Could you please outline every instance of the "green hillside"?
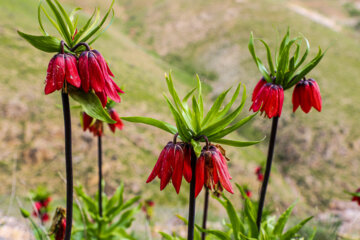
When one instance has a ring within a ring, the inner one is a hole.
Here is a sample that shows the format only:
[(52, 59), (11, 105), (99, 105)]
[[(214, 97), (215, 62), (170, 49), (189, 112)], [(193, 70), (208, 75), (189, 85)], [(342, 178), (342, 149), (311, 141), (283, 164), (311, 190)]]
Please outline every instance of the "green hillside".
[[(360, 132), (357, 121), (360, 115), (356, 105), (360, 98), (357, 92), (360, 87), (357, 77), (360, 73), (358, 65), (359, 41), (351, 31), (337, 33), (293, 12), (286, 7), (287, 1), (203, 1), (123, 0), (117, 2), (115, 21), (99, 42), (93, 46), (104, 55), (116, 77), (116, 82), (124, 87), (125, 93), (117, 109), (121, 116), (143, 115), (169, 121), (171, 117), (162, 95), (166, 88), (164, 73), (172, 69), (177, 86), (183, 93), (195, 84), (194, 75), (197, 71), (208, 86), (209, 102), (224, 89), (235, 85), (240, 81), (247, 85), (248, 101), (242, 116), (247, 116), (251, 91), (260, 77), (247, 49), (250, 30), (257, 37), (265, 38), (273, 43), (290, 26), (294, 34), (303, 33), (312, 44), (314, 56), (317, 46), (329, 49), (324, 59), (311, 75), (319, 82), (324, 104), (322, 113), (312, 112), (306, 115), (301, 112), (291, 113), (291, 92), (286, 95), (280, 126), (273, 176), (269, 191), (269, 202), (276, 203), (277, 212), (297, 199), (301, 200), (296, 209), (299, 216), (306, 213), (316, 214), (325, 209), (333, 199), (342, 199), (344, 190), (352, 191), (358, 185), (360, 166)], [(65, 197), (65, 185), (60, 175), (64, 175), (63, 128), (60, 94), (44, 95), (43, 90), (47, 65), (52, 55), (39, 52), (18, 36), (16, 29), (38, 35), (36, 16), (38, 0), (6, 0), (0, 2), (0, 74), (0, 109), (1, 113), (0, 128), (2, 132), (0, 150), (1, 185), (0, 190), (1, 207), (7, 208), (13, 188), (19, 198), (26, 197), (28, 190), (45, 183), (58, 199)], [(162, 230), (170, 228), (167, 223), (174, 220), (174, 213), (187, 214), (188, 185), (184, 184), (179, 197), (170, 186), (160, 193), (158, 180), (146, 185), (145, 181), (153, 166), (162, 147), (170, 140), (171, 136), (147, 126), (125, 123), (125, 130), (113, 136), (106, 127), (104, 141), (104, 175), (107, 182), (106, 191), (111, 192), (124, 180), (128, 195), (142, 194), (146, 198), (156, 199), (155, 219)], [(89, 192), (94, 192), (97, 186), (96, 161), (96, 139), (81, 130), (77, 110), (72, 115), (74, 154), (74, 181), (85, 185)], [(231, 160), (230, 169), (234, 182), (249, 185), (256, 196), (259, 185), (254, 175), (254, 168), (265, 160), (267, 140), (258, 146), (240, 149), (227, 147)], [(270, 120), (259, 117), (234, 136), (254, 140), (269, 134)], [(90, 14), (94, 6), (107, 7), (108, 1), (85, 1), (75, 2)], [(212, 211), (209, 219), (214, 219), (224, 212)], [(12, 211), (17, 212), (16, 205)], [(65, 1), (72, 5), (73, 1)], [(314, 211), (314, 207), (321, 209)]]

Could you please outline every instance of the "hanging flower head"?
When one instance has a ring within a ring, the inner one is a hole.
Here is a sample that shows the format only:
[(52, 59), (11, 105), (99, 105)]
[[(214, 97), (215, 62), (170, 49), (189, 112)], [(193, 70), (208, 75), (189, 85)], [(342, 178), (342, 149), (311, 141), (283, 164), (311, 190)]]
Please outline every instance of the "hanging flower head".
[(222, 153), (220, 149), (222, 149), (220, 145), (210, 145), (204, 147), (199, 158), (198, 159), (196, 165), (196, 179), (195, 196), (197, 196), (201, 191), (204, 185), (211, 190), (215, 192), (221, 192), (224, 187), (228, 192), (233, 193), (233, 190), (230, 181), (231, 177), (228, 170), (227, 165), (227, 159)]
[[(146, 124), (157, 127), (167, 132), (175, 135), (175, 139), (179, 137), (179, 143), (175, 140), (168, 143), (162, 150), (154, 167), (147, 180), (148, 183), (152, 181), (157, 177), (160, 179), (160, 190), (164, 189), (167, 184), (171, 181), (177, 193), (179, 193), (182, 180), (182, 176), (189, 183), (195, 179), (196, 192), (198, 195), (204, 185), (214, 190), (221, 191), (224, 187), (227, 191), (232, 192), (232, 188), (229, 179), (231, 179), (227, 166), (225, 155), (219, 145), (211, 145), (207, 144), (208, 148), (202, 148), (201, 144), (206, 141), (227, 145), (239, 147), (249, 146), (257, 143), (260, 141), (243, 142), (234, 140), (224, 139), (227, 135), (237, 130), (256, 115), (256, 113), (242, 120), (238, 120), (238, 117), (244, 107), (246, 98), (246, 91), (244, 90), (240, 104), (232, 111), (232, 107), (240, 93), (241, 84), (238, 85), (229, 103), (222, 107), (224, 101), (230, 89), (226, 90), (220, 94), (208, 112), (205, 112), (202, 94), (202, 85), (200, 80), (197, 75), (197, 86), (189, 92), (181, 100), (176, 90), (170, 72), (169, 76), (165, 75), (167, 85), (172, 101), (165, 95), (165, 99), (174, 118), (175, 126), (166, 122), (146, 117), (122, 117), (123, 120), (133, 122)], [(191, 98), (191, 106), (189, 103)], [(197, 176), (194, 177), (195, 172)]]
[(264, 177), (263, 171), (261, 166), (257, 166), (259, 167), (256, 167), (255, 172), (256, 175), (258, 180), (261, 181), (263, 181)]
[(351, 195), (353, 195), (352, 200), (352, 201), (357, 202), (360, 207), (360, 188), (358, 188), (356, 192)]
[(52, 199), (51, 199), (49, 191), (43, 186), (39, 186), (36, 190), (32, 190), (30, 193), (31, 195), (31, 199), (33, 202), (33, 210), (32, 215), (39, 218), (42, 222), (47, 222), (49, 219), (49, 213), (48, 215), (49, 209), (49, 205)]
[(55, 212), (52, 222), (52, 224), (49, 231), (49, 235), (54, 235), (55, 240), (63, 240), (65, 236), (66, 224), (66, 211), (64, 208), (58, 207)]
[[(305, 77), (320, 61), (324, 54), (320, 48), (317, 55), (308, 63), (303, 65), (306, 59), (310, 49), (309, 44), (307, 39), (303, 37), (298, 37), (290, 40), (290, 33), (288, 30), (281, 43), (278, 51), (276, 55), (275, 61), (273, 61), (269, 47), (264, 40), (260, 40), (264, 45), (266, 49), (269, 69), (267, 69), (261, 60), (256, 56), (254, 44), (254, 39), (252, 33), (249, 42), (249, 50), (257, 66), (263, 77), (259, 81), (254, 89), (252, 97), (252, 104), (249, 110), (264, 112), (268, 118), (280, 117), (282, 111), (284, 96), (284, 91), (296, 85), (293, 96), (294, 112), (300, 105), (305, 113), (309, 112), (312, 106), (321, 112), (321, 98), (318, 84), (312, 79), (307, 80)], [(300, 57), (300, 48), (302, 39), (306, 42), (306, 49), (303, 55)], [(290, 54), (294, 52), (292, 56)]]

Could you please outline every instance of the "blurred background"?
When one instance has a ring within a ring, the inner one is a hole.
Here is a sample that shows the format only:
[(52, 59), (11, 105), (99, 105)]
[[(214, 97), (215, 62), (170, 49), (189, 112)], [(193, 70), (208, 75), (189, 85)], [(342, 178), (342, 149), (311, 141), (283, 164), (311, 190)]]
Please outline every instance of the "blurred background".
[[(351, 239), (360, 239), (360, 209), (344, 191), (354, 191), (360, 187), (360, 112), (358, 107), (360, 100), (360, 1), (350, 0), (305, 0), (301, 1), (259, 0), (183, 0), (179, 1), (161, 0), (117, 0), (114, 8), (116, 17), (108, 31), (92, 46), (103, 54), (115, 76), (115, 80), (126, 92), (116, 109), (121, 116), (146, 116), (168, 121), (172, 118), (162, 95), (166, 88), (164, 73), (172, 69), (176, 87), (183, 94), (195, 85), (195, 72), (206, 85), (206, 100), (210, 104), (220, 92), (241, 82), (247, 86), (248, 98), (242, 116), (248, 116), (252, 90), (261, 77), (248, 51), (247, 46), (250, 34), (265, 39), (274, 50), (289, 26), (293, 36), (304, 35), (309, 39), (312, 49), (309, 57), (315, 56), (318, 47), (328, 50), (318, 67), (308, 75), (319, 83), (323, 100), (323, 111), (319, 113), (313, 110), (308, 115), (300, 111), (292, 114), (291, 91), (286, 91), (283, 112), (280, 122), (271, 182), (268, 189), (267, 205), (278, 214), (297, 199), (294, 221), (310, 215), (316, 216), (304, 231), (311, 231), (315, 225), (318, 229), (317, 239), (335, 239), (339, 236), (347, 236)], [(64, 205), (65, 185), (62, 179), (64, 175), (63, 125), (60, 94), (57, 92), (48, 96), (43, 94), (47, 65), (52, 55), (38, 51), (17, 35), (16, 29), (35, 35), (40, 35), (37, 20), (37, 0), (0, 0), (0, 9), (0, 141), (0, 239), (29, 239), (27, 223), (19, 215), (19, 203), (31, 207), (27, 199), (29, 190), (43, 184), (50, 190), (55, 203)], [(171, 185), (160, 193), (158, 180), (146, 185), (146, 179), (156, 161), (161, 149), (173, 137), (154, 128), (125, 122), (124, 130), (113, 135), (107, 128), (103, 137), (105, 190), (110, 195), (120, 183), (124, 181), (126, 197), (142, 195), (143, 199), (152, 199), (155, 203), (152, 230), (173, 231), (184, 233), (186, 229), (174, 214), (187, 215), (188, 184), (183, 183), (181, 193), (177, 196)], [(72, 113), (74, 176), (75, 182), (84, 186), (88, 193), (94, 193), (97, 189), (97, 143), (90, 133), (81, 132), (78, 109)], [(252, 199), (257, 199), (260, 185), (254, 172), (256, 167), (264, 164), (268, 144), (266, 140), (258, 145), (240, 149), (226, 147), (230, 160), (229, 166), (234, 182), (247, 186), (253, 193)], [(255, 140), (269, 135), (271, 121), (259, 116), (231, 137)], [(69, 9), (80, 6), (88, 17), (98, 5), (104, 14), (111, 0), (61, 0)], [(209, 224), (218, 227), (225, 213), (215, 201), (211, 201)], [(133, 227), (140, 239), (144, 230), (144, 214), (140, 213)], [(198, 207), (197, 218), (200, 223), (203, 195), (197, 201)], [(238, 193), (230, 197), (240, 206), (241, 201)], [(260, 44), (257, 51), (260, 56), (265, 57), (265, 52)], [(155, 239), (160, 239), (159, 235), (154, 234)]]

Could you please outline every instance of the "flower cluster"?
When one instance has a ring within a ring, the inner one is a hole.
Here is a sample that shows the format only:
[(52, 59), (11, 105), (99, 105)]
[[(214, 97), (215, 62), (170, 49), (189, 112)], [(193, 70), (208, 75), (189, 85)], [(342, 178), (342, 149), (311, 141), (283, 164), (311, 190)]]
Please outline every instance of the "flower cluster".
[(356, 192), (357, 194), (357, 196), (353, 196), (352, 201), (357, 202), (360, 207), (360, 188), (358, 188)]
[[(306, 114), (313, 107), (320, 112), (322, 107), (321, 95), (319, 87), (315, 80), (306, 78), (306, 76), (321, 60), (324, 55), (320, 48), (317, 55), (308, 63), (304, 64), (310, 49), (307, 38), (299, 37), (291, 39), (289, 30), (287, 31), (277, 51), (273, 61), (270, 49), (266, 42), (260, 39), (261, 43), (266, 47), (268, 65), (269, 69), (267, 68), (255, 53), (254, 39), (252, 33), (249, 42), (249, 50), (258, 68), (262, 75), (262, 77), (253, 90), (251, 110), (255, 112), (259, 111), (266, 114), (267, 118), (280, 117), (281, 115), (284, 98), (284, 91), (295, 86), (292, 97), (293, 109), (294, 113), (299, 106)], [(300, 49), (303, 39), (306, 43), (306, 49), (302, 56), (300, 56)]]
[(42, 222), (46, 222), (49, 220), (48, 207), (48, 206), (51, 201), (51, 197), (47, 197), (47, 198), (40, 200), (36, 201), (34, 204), (33, 216), (38, 217)]
[[(81, 117), (81, 119), (83, 131), (89, 130), (95, 136), (102, 136), (103, 134), (103, 122), (99, 120), (95, 119), (88, 115), (84, 112), (82, 112)], [(110, 116), (116, 123), (112, 124), (109, 123), (108, 125), (111, 130), (114, 134), (116, 129), (122, 130), (124, 126), (117, 112), (112, 108), (107, 108), (108, 112)]]
[(64, 53), (62, 48), (62, 53), (58, 53), (50, 60), (47, 72), (45, 90), (45, 94), (49, 94), (55, 91), (66, 87), (65, 83), (81, 89), (86, 93), (93, 90), (99, 98), (104, 108), (106, 106), (108, 97), (116, 102), (120, 102), (120, 98), (119, 93), (124, 93), (111, 78), (114, 76), (103, 56), (96, 50), (90, 50), (90, 47), (86, 43), (81, 43), (77, 46), (85, 45), (88, 49), (81, 53), (78, 61), (76, 56), (70, 53)]
[(262, 168), (263, 167), (260, 166), (256, 167), (255, 172), (255, 173), (257, 177), (258, 181), (263, 181), (264, 177)]
[[(163, 190), (171, 180), (176, 192), (179, 193), (183, 176), (188, 183), (190, 183), (192, 178), (191, 161), (192, 153), (192, 149), (191, 145), (182, 142), (178, 143), (174, 141), (167, 144), (161, 152), (159, 157), (153, 169), (146, 182), (148, 183), (152, 181), (157, 177), (160, 179), (160, 190)], [(197, 196), (201, 191), (204, 185), (208, 188), (215, 192), (222, 192), (224, 187), (228, 192), (233, 193), (233, 190), (230, 182), (231, 178), (227, 166), (227, 159), (225, 155), (225, 152), (221, 146), (209, 144), (203, 148), (199, 157), (196, 161), (196, 179), (195, 196)]]
[(153, 169), (146, 182), (148, 183), (152, 181), (157, 177), (161, 180), (160, 185), (160, 190), (163, 190), (171, 180), (174, 187), (177, 193), (179, 193), (183, 175), (185, 180), (190, 183), (192, 177), (191, 166), (191, 148), (188, 144), (182, 143), (177, 143), (174, 141), (167, 144), (161, 152), (159, 157)]

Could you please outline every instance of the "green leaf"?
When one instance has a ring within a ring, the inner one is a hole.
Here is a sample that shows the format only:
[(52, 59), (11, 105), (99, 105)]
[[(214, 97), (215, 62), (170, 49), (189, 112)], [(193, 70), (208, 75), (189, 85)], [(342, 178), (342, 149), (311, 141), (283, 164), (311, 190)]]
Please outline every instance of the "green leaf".
[(235, 131), (254, 118), (258, 113), (257, 111), (256, 113), (255, 113), (251, 115), (246, 117), (247, 118), (242, 119), (230, 127), (224, 129), (217, 133), (213, 135), (208, 136), (208, 137), (210, 141), (213, 139), (220, 139), (231, 133)]
[(267, 53), (268, 64), (270, 69), (271, 74), (274, 76), (275, 74), (274, 64), (273, 63), (270, 49), (267, 43), (261, 39), (259, 40), (262, 42), (266, 49)]
[(103, 25), (107, 19), (110, 13), (115, 2), (115, 0), (113, 0), (107, 12), (100, 23), (89, 33), (83, 38), (79, 41), (81, 42), (85, 42), (93, 36)]
[(183, 98), (182, 102), (183, 104), (187, 102), (190, 97), (194, 92), (197, 88), (196, 86), (195, 88), (194, 88), (186, 94), (187, 95)]
[(60, 27), (59, 26), (55, 21), (56, 20), (53, 20), (42, 5), (39, 5), (39, 6), (44, 13), (45, 15), (48, 19), (52, 25), (53, 25), (63, 38), (65, 38), (65, 37), (61, 31)]
[(202, 95), (202, 85), (199, 77), (197, 73), (196, 75), (197, 79), (198, 96), (198, 100), (201, 116), (201, 118), (203, 118), (204, 112), (203, 98)]
[(193, 96), (192, 101), (192, 105), (194, 113), (194, 121), (193, 119), (194, 124), (194, 128), (196, 133), (198, 133), (200, 131), (201, 125), (201, 115), (198, 103), (197, 102), (195, 96)]
[(162, 232), (159, 232), (160, 235), (166, 240), (173, 240), (174, 238), (170, 235), (166, 233)]
[(172, 134), (176, 134), (178, 131), (176, 127), (166, 122), (160, 120), (152, 119), (154, 118), (143, 117), (139, 117), (135, 116), (133, 117), (121, 117), (123, 120), (136, 123), (141, 123), (153, 126), (159, 128)]
[[(229, 103), (225, 106), (223, 110), (222, 110), (217, 114), (217, 118), (219, 119), (226, 115), (231, 108), (233, 104), (236, 100), (240, 92), (241, 83), (239, 83)], [(245, 84), (244, 86), (244, 91), (246, 91)]]
[(59, 0), (54, 0), (57, 6), (60, 10), (60, 11), (66, 22), (68, 29), (70, 32), (70, 36), (72, 36), (74, 34), (75, 30), (73, 26), (72, 22), (68, 14), (67, 14), (65, 10), (62, 6), (58, 1)]
[(273, 233), (275, 235), (281, 236), (281, 235), (290, 216), (294, 207), (295, 207), (296, 203), (293, 203), (279, 218), (274, 228)]
[(216, 99), (214, 103), (207, 114), (206, 115), (202, 123), (203, 126), (206, 126), (209, 122), (210, 124), (215, 117), (216, 117), (219, 110), (220, 109), (223, 102), (227, 94), (230, 90), (230, 88), (220, 94)]
[(38, 20), (40, 28), (40, 29), (44, 35), (48, 35), (43, 26), (41, 16), (41, 5), (43, 1), (41, 0), (38, 5)]
[(94, 26), (89, 27), (91, 23), (93, 18), (95, 15), (96, 13), (96, 17), (95, 20), (93, 24), (97, 24), (96, 23), (99, 19), (100, 18), (100, 14), (99, 9), (95, 9), (93, 13), (86, 23), (78, 32), (75, 36), (73, 41), (75, 45), (76, 43), (77, 45), (78, 41), (83, 34), (87, 34), (91, 29)]
[(253, 145), (258, 143), (264, 140), (266, 138), (264, 138), (258, 141), (240, 141), (234, 140), (220, 139), (216, 139), (210, 141), (217, 143), (222, 144), (223, 144), (236, 147), (245, 147)]
[(76, 7), (76, 8), (72, 10), (69, 16), (70, 19), (73, 24), (74, 28), (75, 27), (74, 20), (75, 16), (77, 16), (77, 13), (83, 9), (79, 7)]
[(54, 37), (50, 36), (39, 36), (29, 35), (24, 33), (20, 31), (17, 31), (19, 35), (27, 41), (33, 46), (38, 49), (42, 51), (51, 53), (52, 52), (59, 52), (60, 50), (61, 45), (60, 40)]
[[(239, 233), (241, 229), (240, 229), (241, 227), (239, 226), (243, 225), (239, 218), (233, 205), (228, 198), (223, 195), (223, 199), (224, 197), (225, 201), (220, 200), (222, 199), (217, 199), (224, 207), (230, 220), (232, 226), (234, 238), (235, 240), (239, 240)], [(242, 229), (244, 229), (244, 226), (242, 226)]]
[(250, 36), (248, 47), (249, 50), (258, 68), (263, 75), (263, 76), (267, 82), (271, 82), (272, 80), (265, 67), (257, 56), (256, 56), (254, 44), (254, 40), (253, 33), (251, 33)]
[(22, 208), (20, 208), (21, 215), (25, 218), (29, 218), (30, 217), (30, 213), (26, 210)]
[(291, 240), (292, 236), (293, 238), (295, 234), (300, 231), (301, 228), (309, 221), (314, 217), (309, 217), (287, 231), (285, 234), (281, 236), (280, 240)]
[(52, 2), (52, 0), (45, 0), (54, 14), (61, 31), (60, 33), (62, 33), (65, 38), (66, 41), (70, 46), (72, 42), (71, 40), (71, 36), (69, 30), (64, 21), (62, 17), (61, 16), (60, 12), (58, 10)]
[(101, 32), (97, 33), (97, 34), (89, 43), (90, 45), (94, 43), (112, 24), (114, 19), (114, 11), (113, 9), (111, 10), (112, 14), (111, 18), (108, 24)]
[(195, 153), (197, 157), (199, 157), (201, 153), (202, 148), (201, 147), (201, 146), (198, 142), (193, 139), (191, 139), (191, 143), (193, 147)]
[(109, 123), (111, 124), (116, 123), (109, 115), (107, 111), (103, 108), (101, 103), (98, 97), (94, 93), (90, 91), (86, 93), (80, 90), (70, 89), (69, 87), (69, 95), (82, 106), (87, 115), (104, 122)]

